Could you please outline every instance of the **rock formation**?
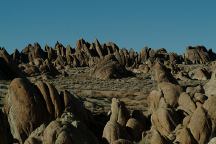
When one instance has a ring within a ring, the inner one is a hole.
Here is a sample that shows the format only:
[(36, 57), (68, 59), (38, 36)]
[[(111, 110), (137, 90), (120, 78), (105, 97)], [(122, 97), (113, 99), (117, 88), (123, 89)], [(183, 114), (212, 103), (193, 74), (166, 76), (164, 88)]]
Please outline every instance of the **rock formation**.
[[(50, 133), (56, 133), (56, 131), (61, 131), (62, 127), (64, 130), (64, 125), (66, 125), (63, 121), (59, 120), (54, 120), (62, 117), (63, 120), (68, 119), (62, 115), (62, 114), (66, 108), (69, 114), (75, 115), (75, 120), (83, 122), (80, 126), (82, 128), (83, 132), (79, 129), (79, 124), (76, 126), (74, 133), (80, 132), (80, 138), (85, 129), (85, 124), (89, 124), (88, 114), (82, 104), (80, 100), (68, 92), (66, 91), (59, 93), (53, 85), (48, 83), (40, 82), (40, 81), (35, 84), (32, 83), (28, 80), (24, 78), (17, 78), (12, 81), (9, 87), (8, 93), (4, 110), (7, 116), (13, 138), (17, 140), (22, 143), (29, 137), (34, 130), (42, 124), (46, 124), (53, 120), (54, 125), (58, 125), (57, 129), (52, 129), (52, 123), (48, 126), (49, 132), (50, 131), (54, 131)], [(63, 135), (68, 135), (66, 128), (65, 132), (59, 133), (59, 138)], [(48, 143), (51, 143), (57, 141), (57, 139), (50, 141), (48, 139)], [(49, 137), (48, 135), (47, 138), (53, 138), (48, 131)], [(73, 141), (76, 141), (75, 136), (73, 136)], [(70, 121), (72, 127), (74, 122)], [(46, 135), (46, 128), (44, 132)], [(44, 142), (44, 139), (40, 140)], [(64, 114), (67, 115), (67, 113)]]
[(121, 65), (113, 55), (109, 55), (107, 56), (102, 60), (95, 65), (92, 69), (90, 73), (91, 76), (97, 78), (104, 80), (106, 80), (112, 78), (120, 78), (130, 76), (133, 74), (127, 70), (123, 65)]

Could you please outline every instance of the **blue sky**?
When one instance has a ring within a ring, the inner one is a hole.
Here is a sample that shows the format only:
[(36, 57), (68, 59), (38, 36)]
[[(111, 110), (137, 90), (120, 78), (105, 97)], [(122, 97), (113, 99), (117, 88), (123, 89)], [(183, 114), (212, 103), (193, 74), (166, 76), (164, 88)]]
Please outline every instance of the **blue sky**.
[(4, 46), (10, 53), (16, 48), (20, 50), (24, 48), (29, 43), (39, 42), (43, 46), (46, 44), (53, 46), (57, 40), (65, 44), (69, 44), (74, 48), (76, 41), (82, 37), (91, 43), (96, 37), (102, 42), (114, 41), (120, 47), (133, 48), (138, 51), (145, 46), (148, 46), (152, 48), (167, 48), (167, 50), (182, 53), (188, 45), (204, 45), (208, 48), (213, 48), (216, 52), (216, 1), (212, 0), (183, 0), (179, 1), (169, 0), (111, 0), (107, 1), (99, 0), (39, 0), (35, 1), (31, 0), (1, 0), (0, 3), (1, 8), (0, 17), (0, 46)]

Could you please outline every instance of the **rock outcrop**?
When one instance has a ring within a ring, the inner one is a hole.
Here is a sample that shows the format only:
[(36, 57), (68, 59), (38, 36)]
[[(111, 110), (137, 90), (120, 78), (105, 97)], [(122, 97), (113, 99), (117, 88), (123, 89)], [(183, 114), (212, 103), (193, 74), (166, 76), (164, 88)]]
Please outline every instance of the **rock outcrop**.
[(215, 86), (216, 78), (216, 72), (215, 70), (212, 74), (211, 79), (207, 82), (209, 83), (206, 83), (204, 87), (205, 93), (208, 97), (213, 96), (215, 96), (216, 94), (216, 84)]
[(25, 142), (25, 144), (49, 144), (53, 143), (64, 144), (72, 144), (70, 143), (81, 144), (85, 143), (88, 144), (97, 144), (98, 142), (97, 138), (94, 135), (88, 128), (83, 121), (81, 121), (77, 120), (76, 116), (71, 112), (64, 112), (61, 117), (51, 122), (45, 127), (45, 125), (42, 125), (32, 132), (28, 139)]
[[(17, 140), (22, 143), (29, 137), (34, 130), (42, 124), (46, 124), (53, 120), (57, 119), (61, 117), (63, 112), (67, 109), (67, 111), (75, 116), (76, 120), (88, 125), (90, 124), (89, 115), (83, 106), (81, 101), (67, 91), (59, 93), (53, 85), (48, 83), (40, 82), (40, 81), (35, 84), (32, 83), (28, 80), (24, 78), (17, 78), (12, 81), (9, 87), (8, 93), (4, 110), (7, 116), (13, 138)], [(50, 127), (53, 134), (57, 131), (61, 131), (61, 130), (66, 124), (57, 120), (55, 123), (60, 126), (53, 130), (51, 125)], [(59, 133), (59, 137), (65, 134), (66, 130), (62, 132), (64, 133)], [(80, 139), (83, 132), (79, 131), (79, 127), (76, 131), (80, 132)], [(81, 125), (83, 131), (86, 129)], [(52, 138), (52, 135), (46, 137)], [(58, 139), (51, 141), (51, 143), (55, 141)]]
[(14, 78), (21, 77), (23, 77), (23, 73), (19, 70), (16, 64), (12, 61), (10, 56), (4, 48), (0, 48), (0, 80), (10, 80)]
[(197, 46), (195, 47), (189, 46), (186, 51), (185, 56), (184, 54), (185, 58), (185, 62), (191, 64), (203, 64), (209, 62), (209, 61), (214, 59), (215, 58), (215, 54), (214, 53), (213, 54), (211, 50), (207, 50), (204, 46)]
[(105, 142), (112, 143), (117, 140), (122, 139), (128, 139), (129, 137), (128, 133), (127, 135), (126, 126), (127, 121), (129, 118), (129, 113), (127, 109), (125, 108), (124, 103), (120, 101), (117, 99), (113, 98), (112, 100), (111, 109), (111, 113), (110, 120), (109, 120), (104, 128), (103, 133), (103, 137)]
[(104, 58), (104, 59), (99, 62), (91, 69), (90, 76), (101, 79), (102, 80), (106, 80), (112, 78), (120, 78), (130, 76), (132, 75), (132, 73), (128, 71), (125, 67), (121, 65), (113, 55), (109, 55)]

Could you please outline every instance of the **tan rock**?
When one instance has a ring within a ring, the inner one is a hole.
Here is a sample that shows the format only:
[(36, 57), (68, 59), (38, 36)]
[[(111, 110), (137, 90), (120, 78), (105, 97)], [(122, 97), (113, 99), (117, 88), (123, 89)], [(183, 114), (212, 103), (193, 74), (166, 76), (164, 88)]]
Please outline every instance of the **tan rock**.
[(172, 76), (171, 71), (165, 66), (161, 63), (157, 61), (154, 65), (152, 69), (153, 69), (153, 79), (159, 83), (162, 82), (168, 82), (176, 84), (178, 83), (176, 79)]
[(175, 143), (184, 144), (198, 144), (195, 139), (194, 139), (192, 134), (191, 134), (190, 130), (186, 128), (183, 128), (179, 130), (176, 134), (176, 136)]
[(211, 122), (208, 117), (208, 116), (204, 110), (200, 105), (195, 111), (192, 116), (188, 125), (189, 130), (190, 128), (191, 133), (195, 139), (199, 144), (203, 144), (207, 143), (210, 137), (211, 133)]
[(211, 78), (208, 82), (208, 83), (205, 84), (204, 87), (205, 92), (206, 96), (210, 97), (211, 96), (216, 95), (216, 84), (215, 86), (216, 80), (216, 72), (215, 70), (212, 74)]
[(200, 68), (196, 69), (194, 71), (190, 72), (189, 73), (189, 74), (192, 79), (201, 80), (208, 80), (210, 77), (210, 75), (208, 71), (204, 68)]
[(152, 124), (161, 135), (165, 137), (169, 138), (169, 136), (175, 128), (176, 127), (176, 123), (173, 118), (171, 111), (168, 109), (162, 108), (160, 108), (152, 114), (151, 118)]
[(54, 105), (55, 117), (57, 117), (61, 116), (62, 113), (64, 109), (64, 105), (63, 98), (59, 96), (59, 94), (57, 90), (54, 86), (55, 85), (49, 84), (51, 83), (46, 83), (47, 87), (48, 87), (51, 100), (53, 105)]
[(150, 140), (150, 144), (166, 144), (166, 141), (164, 139), (157, 130), (153, 130), (151, 139)]
[(165, 99), (166, 103), (173, 107), (177, 106), (178, 100), (179, 97), (181, 92), (182, 92), (182, 88), (178, 85), (167, 82), (161, 82), (163, 83), (159, 83), (158, 86), (159, 88), (162, 92)]
[(12, 81), (9, 87), (8, 96), (6, 102), (7, 111), (8, 119), (13, 137), (17, 139), (18, 141), (22, 143), (29, 136), (31, 132), (43, 122), (46, 122), (49, 118), (47, 117), (48, 113), (45, 107), (44, 102), (39, 90), (35, 89), (35, 86), (28, 81), (27, 79), (23, 79), (17, 78)]
[(161, 91), (158, 91), (154, 90), (149, 94), (148, 99), (150, 112), (152, 113), (157, 110), (160, 106), (159, 106), (162, 95), (163, 96)]
[(196, 109), (196, 106), (194, 102), (193, 102), (191, 98), (187, 93), (183, 92), (180, 96), (178, 100), (179, 107), (178, 108), (184, 111), (188, 114), (192, 114)]
[(125, 129), (121, 127), (121, 125), (114, 121), (108, 121), (104, 128), (102, 138), (104, 138), (104, 142), (105, 141), (109, 143), (112, 143), (119, 139), (122, 139), (127, 138)]
[(93, 67), (91, 70), (90, 75), (93, 77), (98, 78), (104, 80), (106, 80), (112, 78), (120, 78), (124, 77), (132, 75), (131, 74), (125, 67), (119, 64), (119, 63), (113, 55), (109, 55), (107, 56)]
[(214, 96), (210, 96), (205, 102), (203, 105), (203, 108), (206, 110), (208, 114), (215, 123), (216, 123), (216, 111), (215, 113), (216, 107), (216, 97)]
[(124, 104), (124, 103), (113, 97), (111, 107), (111, 111), (110, 122), (109, 120), (104, 128), (103, 132), (103, 136), (102, 137), (109, 143), (111, 143), (119, 139), (130, 139), (130, 138), (126, 131), (126, 124), (129, 118), (129, 113)]
[(137, 120), (133, 118), (130, 118), (127, 122), (126, 126), (129, 132), (129, 133), (134, 141), (139, 142), (137, 141), (141, 140), (142, 132), (144, 129), (144, 125), (143, 127), (142, 123)]

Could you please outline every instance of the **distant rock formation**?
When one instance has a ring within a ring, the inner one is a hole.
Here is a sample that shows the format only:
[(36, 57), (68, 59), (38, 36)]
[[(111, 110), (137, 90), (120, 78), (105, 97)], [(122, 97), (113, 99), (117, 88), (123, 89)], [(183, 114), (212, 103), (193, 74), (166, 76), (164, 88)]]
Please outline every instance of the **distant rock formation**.
[(210, 50), (205, 49), (207, 48), (203, 46), (198, 46), (194, 47), (190, 46), (186, 49), (186, 52), (184, 56), (185, 56), (185, 62), (189, 64), (203, 64), (213, 60), (215, 60), (216, 56), (216, 54), (212, 52), (211, 48)]
[(0, 48), (0, 80), (8, 80), (18, 77), (23, 77), (23, 74), (19, 69), (16, 64), (12, 61), (10, 56), (4, 48)]
[[(47, 45), (42, 49), (39, 43), (29, 44), (20, 52), (16, 49), (10, 56), (5, 50), (0, 50), (5, 54), (0, 55), (4, 60), (7, 63), (19, 66), (20, 70), (27, 76), (32, 76), (47, 73), (56, 76), (62, 72), (57, 72), (68, 67), (90, 67), (94, 66), (108, 55), (114, 55), (120, 65), (127, 67), (127, 68), (138, 69), (140, 65), (148, 65), (144, 70), (141, 66), (139, 71), (140, 71), (145, 73), (149, 71), (147, 67), (152, 67), (148, 64), (156, 62), (154, 61), (159, 61), (164, 64), (172, 67), (172, 72), (177, 72), (174, 65), (183, 63), (190, 64), (199, 64), (206, 63), (210, 61), (216, 60), (216, 55), (211, 49), (207, 50), (204, 46), (188, 47), (184, 56), (179, 55), (175, 53), (169, 53), (165, 48), (155, 49), (145, 47), (139, 52), (137, 52), (132, 49), (128, 50), (124, 48), (119, 48), (115, 43), (111, 42), (106, 43), (102, 44), (97, 39), (92, 43), (86, 42), (83, 38), (77, 41), (75, 49), (69, 45), (65, 47), (64, 45), (57, 41), (54, 48)], [(0, 75), (7, 75), (5, 73), (2, 69)], [(9, 74), (13, 77), (13, 74)], [(5, 65), (6, 64), (0, 64)]]

